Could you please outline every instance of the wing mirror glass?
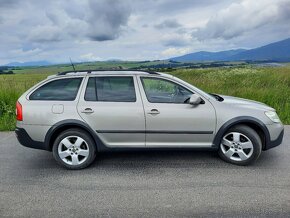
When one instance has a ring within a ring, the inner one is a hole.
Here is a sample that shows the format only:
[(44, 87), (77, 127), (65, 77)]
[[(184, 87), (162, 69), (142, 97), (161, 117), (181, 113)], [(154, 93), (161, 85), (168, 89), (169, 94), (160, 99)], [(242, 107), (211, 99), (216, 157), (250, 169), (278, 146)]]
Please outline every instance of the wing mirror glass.
[(197, 105), (201, 104), (202, 100), (201, 97), (197, 96), (199, 95), (193, 94), (192, 94), (189, 100), (189, 104), (193, 105)]

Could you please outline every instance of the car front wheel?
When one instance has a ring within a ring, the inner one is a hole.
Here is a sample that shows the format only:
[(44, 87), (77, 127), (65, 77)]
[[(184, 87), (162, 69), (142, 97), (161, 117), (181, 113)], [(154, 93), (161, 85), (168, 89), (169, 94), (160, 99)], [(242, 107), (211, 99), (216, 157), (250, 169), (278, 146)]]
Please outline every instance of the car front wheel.
[(249, 127), (244, 125), (240, 125), (232, 128), (223, 135), (220, 145), (219, 150), (219, 156), (224, 160), (231, 163), (238, 165), (247, 165), (257, 160), (261, 153), (262, 147), (261, 139), (260, 138), (256, 131)]

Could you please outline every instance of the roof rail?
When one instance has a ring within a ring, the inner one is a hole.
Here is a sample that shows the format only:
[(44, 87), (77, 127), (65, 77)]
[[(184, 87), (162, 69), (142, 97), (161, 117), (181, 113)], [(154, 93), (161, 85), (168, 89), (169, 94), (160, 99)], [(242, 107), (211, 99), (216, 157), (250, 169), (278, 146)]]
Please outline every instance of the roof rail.
[(97, 71), (99, 72), (104, 71), (117, 71), (115, 72), (129, 71), (142, 72), (150, 74), (157, 74), (158, 76), (158, 73), (153, 71), (136, 70), (124, 69), (120, 69), (116, 70), (112, 69), (105, 69), (101, 70), (103, 69), (91, 70), (92, 69), (88, 70), (75, 70), (60, 72), (56, 75), (65, 75), (69, 73), (73, 73), (86, 72), (89, 74), (92, 72)]

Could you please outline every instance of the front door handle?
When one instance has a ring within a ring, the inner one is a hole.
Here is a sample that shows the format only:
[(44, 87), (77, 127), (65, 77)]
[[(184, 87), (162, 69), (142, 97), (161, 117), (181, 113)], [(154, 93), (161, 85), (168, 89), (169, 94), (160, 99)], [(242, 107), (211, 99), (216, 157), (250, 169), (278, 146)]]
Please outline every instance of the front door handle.
[(83, 113), (89, 114), (94, 112), (93, 109), (89, 108), (86, 108), (80, 112)]
[(149, 112), (148, 113), (148, 114), (155, 115), (160, 114), (160, 113), (157, 109), (153, 109)]

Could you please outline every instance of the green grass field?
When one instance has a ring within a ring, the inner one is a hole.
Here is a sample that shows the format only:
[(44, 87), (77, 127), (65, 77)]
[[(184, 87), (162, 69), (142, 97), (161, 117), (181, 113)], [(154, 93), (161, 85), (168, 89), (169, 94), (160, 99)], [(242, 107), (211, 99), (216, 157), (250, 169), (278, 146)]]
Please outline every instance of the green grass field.
[[(263, 102), (275, 108), (284, 124), (290, 124), (290, 66), (280, 67), (253, 67), (252, 66), (240, 68), (239, 67), (229, 68), (186, 69), (177, 70), (170, 73), (206, 91), (219, 94), (230, 95), (251, 99)], [(49, 70), (46, 68), (27, 68), (17, 74), (11, 75), (0, 75), (0, 131), (10, 130), (14, 130), (15, 126), (15, 102), (21, 94), (36, 83), (42, 80), (52, 73), (64, 70), (60, 67), (56, 67)]]

